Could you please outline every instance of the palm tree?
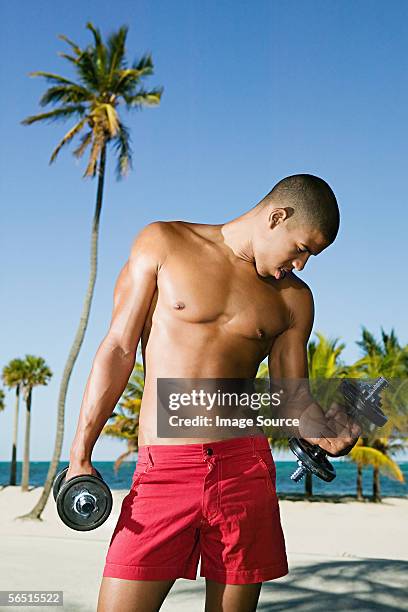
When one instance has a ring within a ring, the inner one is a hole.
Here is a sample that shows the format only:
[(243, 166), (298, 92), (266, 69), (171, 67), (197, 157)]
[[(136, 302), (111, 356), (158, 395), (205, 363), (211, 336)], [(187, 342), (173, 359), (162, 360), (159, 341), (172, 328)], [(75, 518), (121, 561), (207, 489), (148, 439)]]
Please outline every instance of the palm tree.
[(127, 451), (121, 454), (116, 460), (114, 464), (114, 471), (117, 473), (123, 461), (138, 450), (139, 417), (144, 387), (144, 374), (143, 365), (136, 361), (133, 371), (126, 388), (122, 396), (122, 400), (117, 407), (117, 412), (113, 413), (110, 419), (114, 421), (110, 424), (105, 425), (101, 433), (106, 436), (118, 439), (125, 439), (127, 443)]
[(139, 82), (147, 76), (153, 74), (153, 64), (151, 54), (146, 54), (128, 68), (125, 45), (128, 28), (123, 26), (109, 36), (105, 45), (98, 29), (88, 22), (87, 27), (93, 35), (93, 43), (82, 49), (64, 35), (59, 36), (70, 46), (71, 54), (59, 53), (73, 66), (78, 81), (47, 72), (34, 72), (31, 76), (41, 76), (52, 85), (40, 99), (40, 106), (55, 105), (53, 110), (26, 118), (22, 123), (28, 125), (40, 121), (54, 121), (72, 119), (77, 121), (64, 136), (51, 155), (50, 163), (54, 162), (60, 150), (82, 132), (79, 145), (72, 153), (79, 159), (89, 147), (90, 154), (84, 177), (98, 177), (96, 203), (91, 234), (90, 276), (79, 324), (63, 373), (58, 398), (57, 428), (54, 452), (40, 499), (26, 518), (39, 519), (48, 499), (60, 460), (63, 439), (65, 404), (69, 380), (86, 332), (96, 279), (98, 234), (103, 195), (107, 149), (108, 144), (113, 145), (117, 157), (116, 174), (118, 179), (126, 175), (131, 165), (132, 155), (129, 132), (118, 113), (118, 106), (123, 103), (127, 110), (139, 110), (146, 106), (159, 105), (163, 91), (163, 87), (146, 91)]
[[(377, 439), (377, 444), (382, 444), (381, 448), (369, 446), (367, 441), (361, 436), (358, 441), (349, 454), (350, 459), (357, 464), (357, 501), (363, 501), (362, 477), (362, 471), (364, 467), (371, 466), (378, 471), (376, 473), (382, 472), (389, 477), (402, 483), (405, 481), (404, 476), (399, 467), (389, 456), (401, 449), (401, 444), (390, 445), (388, 438)], [(379, 477), (373, 479), (373, 495), (372, 500), (376, 502), (381, 501), (379, 481)]]
[[(373, 465), (373, 489), (372, 500), (376, 502), (381, 501), (380, 476), (381, 471), (403, 483), (404, 478), (396, 463), (388, 457), (399, 450), (404, 446), (394, 438), (406, 441), (405, 433), (407, 429), (406, 396), (407, 387), (405, 379), (408, 368), (408, 346), (401, 347), (393, 329), (389, 335), (381, 328), (381, 342), (377, 341), (372, 333), (363, 326), (361, 339), (357, 343), (364, 352), (363, 357), (353, 364), (350, 369), (350, 376), (374, 379), (381, 375), (392, 381), (393, 387), (392, 393), (383, 395), (383, 410), (388, 419), (387, 424), (382, 427), (380, 432), (376, 429), (361, 437), (361, 441), (353, 448), (349, 458), (357, 463), (357, 499), (363, 499), (362, 490), (362, 469), (368, 465)], [(405, 392), (405, 398), (401, 400)]]
[(10, 471), (10, 477), (9, 484), (13, 486), (16, 485), (17, 452), (18, 428), (19, 404), (20, 394), (24, 378), (24, 361), (18, 358), (14, 358), (3, 368), (2, 375), (3, 383), (10, 389), (15, 387), (16, 391), (16, 397), (14, 415), (13, 433), (12, 452)]
[(32, 391), (34, 387), (41, 385), (47, 385), (53, 374), (43, 358), (32, 355), (27, 355), (23, 364), (23, 378), (22, 389), (23, 395), (26, 405), (26, 423), (23, 462), (21, 489), (23, 491), (28, 491), (29, 479), (29, 468), (30, 464), (29, 460), (30, 444), (31, 411), (32, 397)]

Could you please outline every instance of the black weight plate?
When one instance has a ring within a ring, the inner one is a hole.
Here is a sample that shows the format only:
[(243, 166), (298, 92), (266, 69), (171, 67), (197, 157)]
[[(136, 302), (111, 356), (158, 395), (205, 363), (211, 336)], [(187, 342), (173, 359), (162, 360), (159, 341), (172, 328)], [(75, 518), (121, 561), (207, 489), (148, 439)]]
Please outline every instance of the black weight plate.
[(327, 459), (323, 449), (315, 445), (310, 444), (306, 440), (302, 440), (295, 438), (289, 438), (289, 445), (292, 451), (306, 468), (315, 475), (326, 482), (332, 481), (336, 476), (336, 472), (333, 466)]
[(322, 460), (323, 466), (324, 467), (320, 466), (321, 469), (319, 474), (318, 474), (320, 478), (327, 482), (331, 482), (336, 476), (336, 472), (334, 466), (328, 461), (326, 457), (325, 456)]
[[(69, 468), (69, 465), (62, 470), (58, 473), (54, 480), (53, 489), (53, 495), (55, 502), (57, 497), (59, 490), (61, 487), (65, 478), (67, 472)], [(102, 476), (99, 471), (94, 468), (96, 472), (99, 479), (103, 480)]]
[(373, 384), (361, 380), (357, 383), (345, 380), (341, 383), (340, 388), (343, 392), (345, 399), (350, 405), (352, 416), (358, 418), (359, 414), (363, 416), (376, 426), (381, 427), (386, 423), (388, 419), (381, 410), (381, 399), (378, 395), (369, 397), (371, 392), (376, 388), (379, 390), (389, 385), (388, 381), (381, 377)]
[[(85, 475), (72, 478), (67, 482), (63, 484), (57, 497), (57, 511), (62, 521), (69, 527), (78, 531), (88, 531), (98, 528), (108, 517), (112, 508), (112, 495), (110, 489), (103, 480), (95, 476)], [(75, 498), (84, 490), (96, 498), (97, 509), (89, 517), (83, 516), (73, 508)]]
[(360, 408), (362, 414), (371, 422), (378, 427), (382, 427), (386, 423), (388, 419), (381, 410), (374, 402), (368, 401), (363, 404)]
[(54, 500), (56, 501), (57, 496), (63, 481), (68, 470), (68, 465), (67, 467), (60, 471), (56, 476), (54, 480), (53, 487), (53, 492)]

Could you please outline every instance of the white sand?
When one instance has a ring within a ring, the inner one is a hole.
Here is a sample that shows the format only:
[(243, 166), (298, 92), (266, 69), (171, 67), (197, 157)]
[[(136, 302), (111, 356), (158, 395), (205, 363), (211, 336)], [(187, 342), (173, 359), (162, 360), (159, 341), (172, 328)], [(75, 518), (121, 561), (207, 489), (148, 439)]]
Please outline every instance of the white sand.
[[(408, 578), (408, 499), (386, 498), (381, 504), (350, 502), (344, 503), (280, 501), (282, 525), (285, 535), (290, 571), (288, 576), (264, 583), (257, 610), (280, 610), (288, 607), (292, 610), (369, 610), (406, 609)], [(107, 548), (126, 491), (113, 491), (114, 505), (112, 513), (107, 522), (96, 530), (89, 532), (76, 532), (65, 526), (58, 517), (52, 495), (47, 503), (42, 522), (14, 520), (15, 517), (30, 510), (39, 498), (42, 489), (36, 488), (22, 494), (20, 487), (2, 487), (0, 491), (0, 532), (1, 540), (0, 573), (0, 590), (64, 590), (64, 610), (94, 612)], [(161, 609), (165, 612), (202, 611), (204, 607), (205, 580), (198, 576), (196, 581), (177, 580)], [(0, 610), (27, 610), (32, 608), (24, 607), (11, 608), (0, 606)], [(49, 607), (35, 607), (34, 610), (49, 610)]]

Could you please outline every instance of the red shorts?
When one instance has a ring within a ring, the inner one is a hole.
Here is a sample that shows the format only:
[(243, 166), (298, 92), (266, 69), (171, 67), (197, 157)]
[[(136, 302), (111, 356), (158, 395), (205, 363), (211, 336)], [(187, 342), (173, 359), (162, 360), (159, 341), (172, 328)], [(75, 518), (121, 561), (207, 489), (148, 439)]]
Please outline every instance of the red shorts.
[(200, 575), (218, 582), (232, 584), (256, 583), (279, 578), (289, 573), (275, 485), (276, 469), (267, 439), (263, 434), (205, 443), (141, 446), (130, 490), (122, 503), (120, 515), (109, 545), (103, 576), (133, 580), (167, 580), (182, 578), (195, 580), (199, 559), (201, 554)]

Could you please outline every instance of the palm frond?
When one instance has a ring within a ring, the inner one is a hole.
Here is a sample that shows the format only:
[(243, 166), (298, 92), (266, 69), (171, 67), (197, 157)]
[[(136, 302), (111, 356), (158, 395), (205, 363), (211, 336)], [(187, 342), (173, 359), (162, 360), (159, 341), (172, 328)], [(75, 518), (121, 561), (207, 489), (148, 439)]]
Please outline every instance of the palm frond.
[(144, 89), (139, 90), (137, 94), (131, 96), (123, 95), (128, 109), (136, 108), (139, 109), (144, 106), (154, 106), (159, 104), (164, 90), (163, 86), (161, 88), (156, 88), (147, 93)]
[(40, 76), (45, 78), (48, 82), (57, 84), (61, 85), (62, 84), (74, 86), (77, 86), (77, 84), (69, 79), (56, 74), (42, 71), (35, 71), (29, 73), (29, 77), (35, 77)]
[(82, 116), (86, 111), (86, 107), (80, 104), (75, 104), (70, 106), (66, 106), (44, 113), (27, 117), (27, 118), (21, 121), (21, 125), (30, 125), (36, 122), (41, 121), (49, 120), (50, 121), (65, 120), (69, 118), (74, 115)]
[(78, 56), (80, 56), (82, 52), (82, 50), (77, 44), (72, 41), (66, 36), (61, 34), (61, 35), (58, 36), (58, 38), (66, 42), (70, 45), (73, 50), (76, 54)]
[(94, 60), (94, 55), (92, 47), (88, 47), (81, 55), (78, 59), (77, 65), (77, 71), (79, 75), (80, 81), (94, 93), (98, 94), (100, 93), (99, 84), (99, 77), (96, 66)]
[(116, 71), (116, 77), (114, 83), (112, 83), (112, 88), (117, 94), (121, 94), (126, 93), (132, 96), (134, 87), (136, 86), (140, 79), (140, 72), (136, 70), (131, 68)]
[(371, 466), (379, 469), (385, 475), (400, 482), (404, 482), (405, 480), (403, 475), (398, 465), (391, 459), (380, 451), (375, 448), (357, 445), (350, 451), (349, 458), (361, 467), (366, 466)]
[(139, 61), (133, 63), (132, 68), (136, 70), (141, 76), (145, 76), (153, 74), (153, 65), (151, 53), (143, 55)]
[(362, 328), (362, 336), (361, 340), (355, 342), (366, 354), (373, 355), (378, 354), (378, 355), (382, 354), (381, 346), (376, 340), (373, 334), (367, 330), (363, 325)]
[(108, 82), (110, 86), (115, 72), (123, 68), (125, 64), (124, 60), (125, 56), (125, 44), (128, 31), (128, 26), (122, 26), (118, 31), (110, 35), (107, 42), (108, 56)]
[(62, 57), (62, 58), (66, 59), (70, 62), (77, 65), (78, 59), (77, 57), (74, 57), (62, 52), (58, 52), (58, 56)]
[(4, 367), (2, 371), (2, 379), (4, 384), (10, 389), (19, 386), (22, 382), (24, 378), (24, 369), (25, 365), (23, 360), (19, 358), (14, 358), (6, 365)]
[(101, 87), (105, 87), (106, 85), (107, 51), (105, 45), (103, 44), (101, 35), (99, 29), (94, 27), (92, 23), (88, 22), (86, 26), (92, 33), (94, 37), (94, 41), (95, 45), (94, 50), (94, 57), (95, 73), (97, 77), (98, 82)]
[(121, 123), (119, 126), (118, 134), (114, 140), (114, 145), (118, 154), (116, 169), (116, 175), (118, 180), (127, 175), (132, 166), (132, 152), (130, 142), (130, 131)]
[(86, 149), (88, 147), (92, 140), (92, 131), (89, 131), (81, 137), (80, 141), (80, 145), (73, 151), (73, 155), (78, 158), (82, 156)]
[(89, 101), (93, 97), (88, 90), (76, 84), (71, 85), (57, 85), (48, 89), (40, 99), (39, 104), (43, 107), (50, 103), (55, 104), (60, 102), (77, 104), (82, 102)]
[(51, 370), (47, 365), (44, 358), (29, 354), (26, 354), (23, 366), (24, 373), (23, 374), (23, 384), (25, 393), (26, 395), (31, 387), (39, 385), (47, 385), (53, 374)]
[(390, 352), (394, 350), (400, 350), (401, 348), (394, 330), (392, 327), (390, 334), (387, 334), (381, 327), (381, 332), (383, 344), (386, 351)]
[(54, 162), (58, 154), (62, 147), (69, 143), (76, 134), (82, 129), (88, 119), (85, 117), (66, 133), (62, 140), (59, 143), (53, 152), (50, 159), (50, 164)]

